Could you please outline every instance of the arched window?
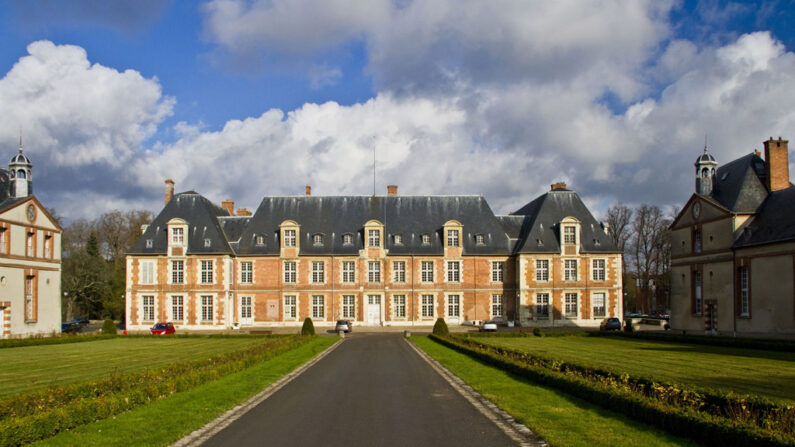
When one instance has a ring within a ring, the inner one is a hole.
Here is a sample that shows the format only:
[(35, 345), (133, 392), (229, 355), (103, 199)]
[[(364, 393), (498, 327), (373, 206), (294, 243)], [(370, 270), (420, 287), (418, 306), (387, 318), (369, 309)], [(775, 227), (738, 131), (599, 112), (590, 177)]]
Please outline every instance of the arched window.
[(17, 171), (17, 173), (16, 178), (23, 179), (27, 178), (26, 177), (26, 174), (24, 170), (21, 169)]

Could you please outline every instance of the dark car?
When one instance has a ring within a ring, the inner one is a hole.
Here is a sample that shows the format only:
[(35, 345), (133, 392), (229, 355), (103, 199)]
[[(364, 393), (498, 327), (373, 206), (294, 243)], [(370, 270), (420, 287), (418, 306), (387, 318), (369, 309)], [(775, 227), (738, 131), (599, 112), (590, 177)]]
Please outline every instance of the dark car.
[(163, 323), (158, 323), (153, 326), (150, 330), (151, 334), (157, 335), (161, 335), (174, 334), (175, 330), (173, 323), (169, 322)]
[(352, 331), (352, 323), (348, 320), (338, 320), (335, 327), (335, 332), (343, 331), (347, 333), (353, 332)]
[(82, 318), (74, 318), (71, 322), (79, 325), (82, 327), (86, 326), (90, 323), (88, 319)]
[(61, 327), (61, 332), (64, 333), (76, 333), (80, 331), (81, 327), (80, 325), (73, 322), (74, 321), (70, 321), (68, 322), (62, 322)]
[(607, 331), (614, 330), (618, 331), (621, 330), (621, 321), (617, 318), (605, 318), (600, 324), (600, 331)]

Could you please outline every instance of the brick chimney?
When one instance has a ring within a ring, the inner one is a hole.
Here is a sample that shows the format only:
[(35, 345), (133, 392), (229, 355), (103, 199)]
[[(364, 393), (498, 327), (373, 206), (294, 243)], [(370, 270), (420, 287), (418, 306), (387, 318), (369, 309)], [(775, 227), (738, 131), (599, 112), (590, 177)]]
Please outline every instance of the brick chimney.
[(551, 189), (552, 191), (557, 190), (565, 190), (567, 186), (565, 182), (558, 182), (551, 185)]
[(174, 181), (171, 179), (166, 179), (165, 182), (165, 205), (166, 205), (173, 199), (174, 193)]
[(234, 200), (230, 199), (225, 199), (227, 200), (222, 201), (221, 206), (228, 212), (230, 216), (234, 216)]
[(398, 194), (398, 186), (396, 185), (388, 185), (387, 188), (387, 192), (388, 196), (397, 196)]
[(782, 140), (780, 136), (777, 141), (772, 138), (764, 142), (765, 162), (768, 188), (771, 192), (785, 189), (790, 187), (788, 157), (788, 140)]
[(307, 196), (311, 196), (311, 187), (310, 185), (306, 185), (305, 190), (305, 195)]
[(252, 212), (245, 208), (239, 208), (237, 211), (237, 216), (251, 216), (252, 214)]

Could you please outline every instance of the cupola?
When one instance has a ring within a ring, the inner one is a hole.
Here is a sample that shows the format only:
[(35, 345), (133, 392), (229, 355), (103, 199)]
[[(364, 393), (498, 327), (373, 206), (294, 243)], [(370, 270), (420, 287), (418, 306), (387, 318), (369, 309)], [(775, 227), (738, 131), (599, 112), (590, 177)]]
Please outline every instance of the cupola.
[(32, 194), (32, 164), (28, 158), (23, 154), (22, 140), (20, 136), (19, 152), (11, 160), (9, 164), (9, 174), (11, 179), (10, 186), (10, 196), (16, 198), (26, 197)]
[(707, 145), (705, 144), (703, 154), (698, 157), (694, 165), (696, 169), (695, 173), (696, 177), (696, 185), (695, 187), (696, 193), (704, 195), (710, 195), (714, 189), (715, 183), (716, 172), (718, 164), (714, 157), (708, 153)]

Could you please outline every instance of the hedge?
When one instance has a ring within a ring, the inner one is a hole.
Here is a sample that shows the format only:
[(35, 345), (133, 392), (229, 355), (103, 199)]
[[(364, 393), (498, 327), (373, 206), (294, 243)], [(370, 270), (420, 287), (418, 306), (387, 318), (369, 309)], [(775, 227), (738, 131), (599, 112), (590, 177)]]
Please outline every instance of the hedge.
[(41, 345), (64, 344), (86, 342), (115, 338), (115, 335), (62, 335), (60, 336), (37, 336), (26, 338), (20, 338), (0, 340), (0, 349)]
[(439, 337), (431, 334), (430, 338), (448, 347), (480, 361), (536, 383), (558, 389), (568, 394), (642, 422), (707, 445), (724, 446), (795, 446), (795, 439), (765, 430), (757, 426), (716, 416), (690, 408), (674, 406), (604, 382), (593, 382), (581, 376), (564, 373), (528, 363), (502, 355), (494, 351), (475, 344), (468, 345), (460, 339), (451, 337)]
[(773, 339), (741, 337), (694, 335), (687, 335), (671, 333), (648, 332), (636, 331), (632, 333), (616, 332), (600, 332), (592, 331), (587, 333), (590, 336), (601, 336), (622, 337), (679, 343), (694, 344), (739, 348), (765, 350), (787, 352), (795, 352), (795, 341), (784, 339)]
[(13, 396), (0, 401), (0, 446), (13, 446), (30, 443), (53, 436), (62, 431), (109, 417), (172, 394), (190, 389), (207, 382), (241, 370), (304, 344), (311, 338), (294, 336), (290, 337), (274, 337), (261, 345), (244, 350), (218, 355), (205, 359), (176, 363), (167, 367), (119, 376), (114, 376), (96, 381), (47, 389)]

